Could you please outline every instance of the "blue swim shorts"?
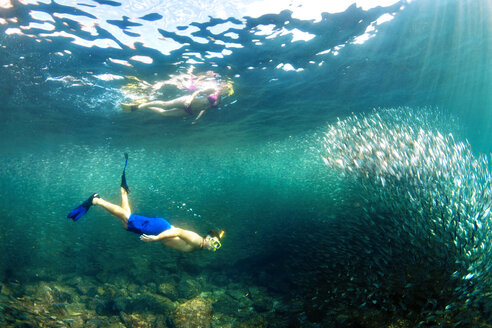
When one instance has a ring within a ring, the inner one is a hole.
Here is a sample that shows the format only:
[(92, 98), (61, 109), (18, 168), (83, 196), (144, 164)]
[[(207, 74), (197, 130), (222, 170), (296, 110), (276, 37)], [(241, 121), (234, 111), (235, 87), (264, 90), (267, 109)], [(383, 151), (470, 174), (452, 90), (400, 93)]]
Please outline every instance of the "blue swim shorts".
[(162, 232), (171, 228), (171, 226), (169, 222), (163, 218), (153, 217), (155, 218), (150, 218), (143, 216), (131, 214), (128, 221), (127, 230), (139, 234), (157, 235)]

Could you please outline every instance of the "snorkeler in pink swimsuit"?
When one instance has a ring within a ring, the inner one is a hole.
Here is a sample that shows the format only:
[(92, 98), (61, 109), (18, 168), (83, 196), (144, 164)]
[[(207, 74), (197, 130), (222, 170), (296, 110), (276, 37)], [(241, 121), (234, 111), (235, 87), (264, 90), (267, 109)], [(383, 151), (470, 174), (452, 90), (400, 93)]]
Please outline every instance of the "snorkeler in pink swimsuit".
[[(201, 88), (193, 92), (193, 95), (184, 96), (168, 101), (157, 100), (138, 104), (121, 104), (124, 112), (132, 112), (141, 109), (148, 109), (167, 117), (180, 117), (198, 114), (194, 121), (197, 121), (209, 108), (216, 108), (219, 106), (222, 96), (232, 95), (234, 91), (233, 90), (232, 83), (210, 83), (208, 88)], [(192, 83), (189, 88), (197, 87), (196, 86), (191, 79)]]

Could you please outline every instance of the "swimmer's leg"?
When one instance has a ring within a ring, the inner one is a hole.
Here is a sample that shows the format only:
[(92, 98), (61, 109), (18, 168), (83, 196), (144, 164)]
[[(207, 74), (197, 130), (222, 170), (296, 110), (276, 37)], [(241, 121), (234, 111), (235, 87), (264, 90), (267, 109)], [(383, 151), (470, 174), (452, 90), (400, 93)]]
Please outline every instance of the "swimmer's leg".
[(179, 108), (174, 108), (163, 110), (165, 109), (154, 107), (149, 107), (150, 110), (163, 116), (172, 117), (176, 117), (188, 115), (183, 109)]
[(131, 209), (129, 203), (128, 197), (128, 193), (122, 186), (121, 190), (122, 206), (121, 206), (126, 212), (131, 213)]
[(150, 108), (155, 107), (163, 109), (163, 110), (183, 107), (184, 108), (187, 101), (189, 101), (189, 96), (184, 96), (168, 101), (163, 101), (157, 100), (143, 103), (139, 105), (138, 106), (139, 109), (146, 108)]
[(147, 108), (155, 112), (160, 114), (164, 114), (165, 116), (165, 112), (168, 111), (168, 110), (160, 108), (161, 107), (149, 107)]
[(153, 111), (164, 116), (169, 116), (173, 117), (184, 116), (189, 115), (185, 109), (190, 106), (189, 105), (190, 100), (189, 96), (185, 96), (169, 101), (154, 101), (142, 104), (137, 107), (140, 109), (145, 108)]
[(142, 109), (154, 107), (159, 107), (163, 109), (164, 109), (169, 106), (174, 102), (172, 101), (161, 101), (158, 100), (154, 101), (148, 102), (138, 105), (138, 109)]
[(120, 220), (124, 229), (127, 229), (128, 222), (129, 216), (130, 218), (131, 213), (128, 202), (127, 194), (125, 190), (121, 187), (122, 193), (122, 201), (124, 197), (123, 194), (124, 192), (126, 196), (126, 204), (122, 204), (126, 207), (119, 206), (111, 203), (101, 198), (93, 198), (93, 205), (97, 205), (103, 207), (107, 211), (116, 217)]
[(137, 99), (135, 100), (131, 103), (120, 103), (121, 107), (123, 112), (133, 112), (139, 109), (139, 105), (142, 104), (147, 103), (147, 99), (143, 98), (141, 99)]

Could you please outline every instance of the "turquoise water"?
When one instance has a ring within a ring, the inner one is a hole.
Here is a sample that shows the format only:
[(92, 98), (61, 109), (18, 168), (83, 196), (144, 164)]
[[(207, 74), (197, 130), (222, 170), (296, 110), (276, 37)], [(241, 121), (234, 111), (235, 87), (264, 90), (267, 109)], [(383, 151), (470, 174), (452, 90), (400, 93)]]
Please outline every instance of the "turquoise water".
[[(93, 326), (185, 326), (178, 318), (186, 301), (198, 300), (212, 307), (198, 327), (288, 327), (484, 327), (491, 324), (492, 300), (489, 162), (492, 118), (491, 7), (489, 1), (388, 1), (340, 5), (336, 8), (306, 1), (278, 3), (251, 1), (221, 2), (105, 1), (45, 1), (0, 1), (0, 209), (0, 265), (2, 325)], [(122, 113), (119, 103), (128, 100), (122, 90), (130, 75), (152, 83), (186, 71), (193, 65), (197, 74), (212, 70), (234, 83), (234, 93), (193, 125), (191, 118), (166, 118), (147, 111)], [(94, 208), (76, 224), (65, 217), (68, 211), (94, 192), (117, 204), (124, 151), (130, 153), (127, 175), (133, 212), (167, 218), (174, 225), (204, 234), (211, 229), (225, 229), (226, 236), (219, 252), (182, 254), (159, 245), (143, 243), (101, 208)], [(384, 142), (401, 143), (383, 161), (361, 150), (357, 156), (351, 150), (364, 145), (386, 150)], [(431, 162), (410, 160), (418, 140)], [(159, 287), (165, 282), (180, 290), (173, 296)], [(138, 291), (144, 294), (149, 306), (139, 307)], [(372, 131), (370, 143), (358, 131)], [(32, 305), (40, 298), (44, 313)], [(426, 140), (418, 138), (418, 129), (425, 131)]]

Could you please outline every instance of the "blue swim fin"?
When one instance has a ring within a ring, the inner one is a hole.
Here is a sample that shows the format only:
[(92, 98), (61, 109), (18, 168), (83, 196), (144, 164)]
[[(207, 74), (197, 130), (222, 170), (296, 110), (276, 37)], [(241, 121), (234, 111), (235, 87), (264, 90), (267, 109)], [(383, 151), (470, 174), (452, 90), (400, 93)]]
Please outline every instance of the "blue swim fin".
[(126, 152), (124, 153), (125, 159), (125, 163), (124, 168), (121, 179), (121, 186), (127, 193), (128, 195), (130, 192), (130, 190), (127, 184), (126, 179), (126, 170), (128, 159), (128, 153)]
[(67, 216), (67, 218), (71, 218), (73, 221), (77, 221), (80, 218), (85, 214), (86, 214), (92, 205), (93, 198), (97, 198), (99, 197), (97, 193), (94, 193), (80, 205), (72, 210), (70, 212)]

